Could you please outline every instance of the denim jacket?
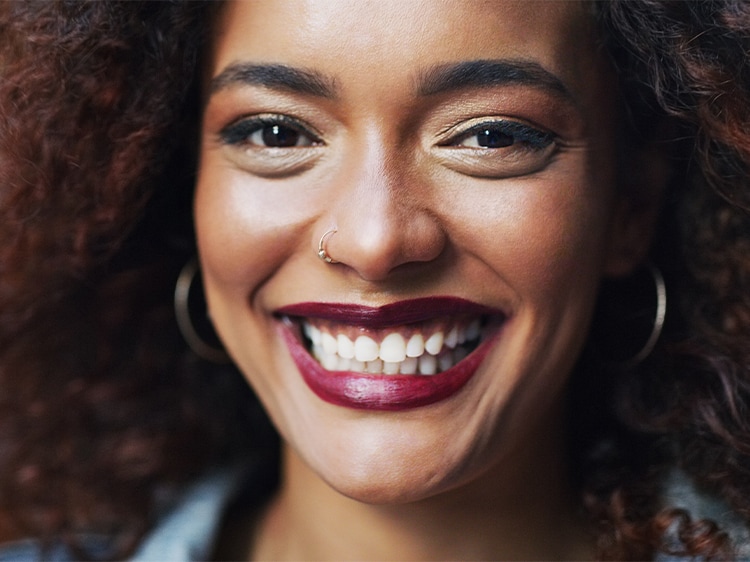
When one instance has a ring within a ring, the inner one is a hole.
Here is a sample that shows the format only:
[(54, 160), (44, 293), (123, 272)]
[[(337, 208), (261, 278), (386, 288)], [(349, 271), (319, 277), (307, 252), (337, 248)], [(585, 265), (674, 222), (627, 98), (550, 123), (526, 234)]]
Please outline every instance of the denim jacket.
[[(224, 509), (248, 472), (241, 470), (222, 470), (211, 473), (188, 488), (179, 500), (173, 503), (156, 526), (145, 538), (131, 559), (134, 562), (182, 562), (206, 560), (210, 558)], [(750, 532), (739, 516), (723, 502), (696, 489), (684, 474), (675, 470), (669, 476), (665, 482), (662, 505), (687, 509), (694, 519), (704, 518), (713, 520), (730, 535), (736, 548), (737, 560), (750, 560)], [(33, 540), (23, 540), (0, 545), (0, 562), (28, 562), (42, 560), (53, 562), (71, 562), (76, 559), (62, 544), (42, 553), (38, 542)], [(107, 542), (100, 537), (91, 536), (84, 543), (93, 555), (107, 559)], [(664, 538), (666, 546), (676, 546), (680, 545), (676, 530), (669, 530)], [(683, 557), (657, 554), (655, 561), (660, 562), (686, 562)]]

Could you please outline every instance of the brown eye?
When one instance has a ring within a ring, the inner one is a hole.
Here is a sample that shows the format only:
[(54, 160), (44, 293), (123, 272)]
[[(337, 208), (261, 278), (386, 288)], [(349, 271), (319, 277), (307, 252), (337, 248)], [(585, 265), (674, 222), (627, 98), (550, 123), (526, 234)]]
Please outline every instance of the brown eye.
[[(276, 147), (283, 148), (299, 146), (303, 146), (311, 144), (310, 139), (306, 138), (298, 131), (290, 127), (279, 125), (268, 125), (250, 135), (247, 140), (254, 144), (261, 144), (267, 147)], [(304, 144), (300, 144), (301, 140)]]
[(300, 124), (292, 122), (282, 116), (274, 117), (260, 116), (246, 119), (228, 126), (220, 134), (223, 141), (231, 145), (247, 145), (260, 148), (294, 148), (311, 146), (319, 142), (316, 136), (309, 132)]
[(542, 131), (518, 122), (506, 120), (499, 120), (478, 124), (461, 133), (448, 144), (452, 146), (463, 148), (501, 149), (518, 144), (533, 150), (542, 150), (551, 144), (554, 140), (554, 136), (550, 133)]
[(492, 178), (499, 179), (527, 175), (543, 169), (552, 159), (558, 147), (558, 139), (554, 133), (521, 121), (502, 117), (485, 117), (460, 124), (449, 131), (438, 145), (440, 155), (446, 166), (457, 172), (474, 177)]
[(513, 137), (500, 131), (499, 131), (486, 128), (476, 132), (476, 134), (470, 138), (475, 140), (477, 146), (485, 148), (500, 148), (510, 146), (515, 142)]

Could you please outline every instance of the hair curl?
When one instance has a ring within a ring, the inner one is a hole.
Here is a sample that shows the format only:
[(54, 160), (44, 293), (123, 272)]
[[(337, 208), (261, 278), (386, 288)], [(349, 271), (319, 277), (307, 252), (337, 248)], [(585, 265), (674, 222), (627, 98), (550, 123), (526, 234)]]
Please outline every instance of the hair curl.
[[(659, 360), (637, 372), (621, 375), (615, 384), (613, 406), (631, 446), (647, 447), (621, 460), (629, 466), (631, 478), (589, 494), (590, 504), (611, 529), (602, 554), (615, 558), (640, 558), (652, 555), (666, 529), (675, 525), (684, 546), (677, 554), (724, 559), (734, 555), (727, 535), (709, 521), (692, 521), (686, 512), (668, 507), (660, 510), (655, 475), (674, 464), (688, 474), (697, 486), (725, 499), (746, 522), (750, 519), (750, 350), (747, 344), (750, 333), (750, 253), (750, 129), (750, 67), (746, 54), (750, 49), (750, 4), (741, 0), (686, 2), (667, 0), (615, 0), (595, 4), (606, 42), (617, 69), (637, 140), (653, 135), (653, 123), (668, 121), (673, 135), (669, 142), (674, 175), (662, 216), (653, 256), (666, 269), (672, 300), (672, 323)], [(608, 471), (600, 463), (599, 478)]]
[[(189, 144), (198, 115), (195, 74), (213, 5), (196, 2), (86, 2), (0, 2), (0, 299), (0, 495), (4, 511), (24, 533), (49, 539), (61, 537), (76, 549), (79, 531), (100, 531), (117, 535), (119, 555), (128, 553), (153, 519), (156, 499), (165, 485), (184, 483), (208, 464), (269, 444), (263, 431), (248, 435), (246, 428), (260, 424), (250, 390), (234, 369), (209, 368), (188, 353), (178, 335), (169, 301), (178, 269), (193, 251), (190, 213), (195, 160)], [(750, 325), (748, 230), (750, 143), (750, 66), (747, 61), (750, 6), (740, 0), (701, 3), (641, 0), (613, 1), (595, 5), (607, 47), (618, 69), (636, 140), (655, 134), (649, 124), (667, 119), (679, 138), (670, 143), (675, 173), (653, 252), (678, 300), (661, 353), (644, 368), (626, 373), (603, 373), (599, 365), (576, 377), (572, 392), (582, 414), (572, 421), (573, 451), (586, 506), (599, 527), (599, 556), (616, 559), (644, 559), (661, 547), (665, 532), (676, 525), (687, 555), (722, 558), (732, 555), (727, 536), (708, 521), (692, 521), (685, 511), (659, 508), (660, 483), (667, 468), (676, 463), (700, 485), (724, 497), (743, 518), (750, 519), (750, 381), (748, 377)], [(590, 396), (612, 396), (606, 405)]]
[(177, 331), (170, 302), (177, 271), (194, 250), (189, 219), (195, 160), (185, 143), (197, 119), (197, 101), (193, 82), (210, 6), (188, 2), (39, 2), (0, 2), (0, 254), (0, 496), (3, 510), (22, 533), (48, 539), (61, 538), (77, 549), (80, 531), (115, 534), (119, 553), (130, 552), (156, 513), (156, 500), (166, 485), (182, 483), (230, 450), (246, 451), (251, 394), (241, 377), (231, 369), (206, 374), (198, 361), (187, 353)]

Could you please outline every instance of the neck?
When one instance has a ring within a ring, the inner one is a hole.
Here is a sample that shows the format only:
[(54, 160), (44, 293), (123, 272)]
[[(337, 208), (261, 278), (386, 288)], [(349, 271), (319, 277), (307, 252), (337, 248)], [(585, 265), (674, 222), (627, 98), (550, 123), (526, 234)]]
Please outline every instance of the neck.
[(252, 559), (426, 560), (447, 559), (583, 559), (591, 557), (591, 537), (582, 521), (577, 501), (573, 498), (567, 481), (561, 423), (545, 425), (533, 447), (523, 447), (468, 484), (442, 494), (413, 503), (397, 505), (373, 505), (363, 503), (340, 494), (323, 481), (288, 446), (284, 452), (281, 492), (269, 507), (256, 530)]

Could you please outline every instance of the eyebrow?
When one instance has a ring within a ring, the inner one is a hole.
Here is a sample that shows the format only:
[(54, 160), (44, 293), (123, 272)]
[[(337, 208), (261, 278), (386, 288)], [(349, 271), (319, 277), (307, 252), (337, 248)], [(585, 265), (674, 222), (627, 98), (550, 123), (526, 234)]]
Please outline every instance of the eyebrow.
[(337, 91), (335, 81), (318, 72), (309, 70), (296, 68), (280, 64), (260, 64), (235, 62), (229, 65), (219, 74), (211, 80), (209, 90), (212, 94), (235, 85), (248, 85), (261, 86), (279, 90), (283, 90), (331, 99), (336, 97)]
[(469, 88), (483, 88), (504, 85), (522, 85), (536, 87), (566, 98), (570, 101), (575, 101), (573, 96), (559, 78), (535, 62), (527, 61), (503, 60), (473, 60), (451, 64), (438, 65), (422, 73), (417, 79), (417, 88), (419, 93), (424, 96), (429, 96)]

